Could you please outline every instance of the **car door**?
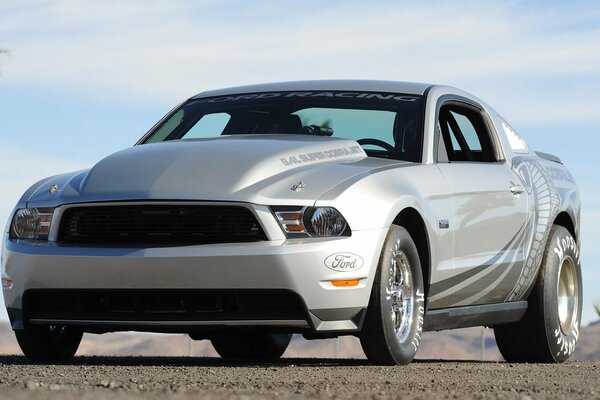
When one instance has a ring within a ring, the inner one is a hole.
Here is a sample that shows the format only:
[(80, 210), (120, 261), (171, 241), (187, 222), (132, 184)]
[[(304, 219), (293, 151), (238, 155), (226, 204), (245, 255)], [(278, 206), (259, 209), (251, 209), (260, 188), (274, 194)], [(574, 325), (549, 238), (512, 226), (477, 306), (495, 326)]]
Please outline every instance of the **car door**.
[(513, 287), (523, 266), (528, 204), (528, 195), (523, 186), (520, 179), (503, 157), (491, 122), (482, 108), (474, 103), (457, 101), (448, 101), (439, 108), (438, 129), (438, 166), (451, 190), (452, 213), (446, 225), (439, 227), (448, 229), (453, 233), (452, 246), (453, 262), (449, 268), (438, 272), (438, 281), (432, 283), (430, 290), (431, 298), (429, 307), (434, 308), (502, 302)]

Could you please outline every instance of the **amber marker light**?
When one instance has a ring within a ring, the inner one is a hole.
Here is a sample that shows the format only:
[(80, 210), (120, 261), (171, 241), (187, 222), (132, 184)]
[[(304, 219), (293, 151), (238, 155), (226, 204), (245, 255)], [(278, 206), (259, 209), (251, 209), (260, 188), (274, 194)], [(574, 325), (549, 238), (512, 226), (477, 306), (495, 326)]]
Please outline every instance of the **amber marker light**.
[(44, 235), (48, 235), (50, 230), (50, 226), (52, 221), (52, 214), (43, 213), (45, 214), (40, 213), (40, 231), (39, 229), (40, 234)]
[(336, 287), (350, 287), (357, 286), (359, 283), (359, 279), (351, 279), (349, 280), (337, 280), (331, 281), (332, 285)]
[(306, 231), (303, 220), (303, 210), (299, 211), (280, 211), (276, 212), (276, 216), (286, 232), (287, 233), (305, 233)]

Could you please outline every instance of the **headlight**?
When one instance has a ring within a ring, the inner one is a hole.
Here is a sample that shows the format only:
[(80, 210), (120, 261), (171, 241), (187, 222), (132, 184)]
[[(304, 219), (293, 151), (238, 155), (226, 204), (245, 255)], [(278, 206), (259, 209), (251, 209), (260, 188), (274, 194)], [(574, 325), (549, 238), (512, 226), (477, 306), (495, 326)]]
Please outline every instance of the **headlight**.
[(329, 207), (324, 207), (320, 208), (315, 208), (310, 219), (310, 226), (313, 232), (319, 236), (340, 236), (345, 231), (347, 224), (343, 216), (335, 208)]
[(10, 231), (10, 238), (19, 239), (30, 239), (47, 240), (52, 220), (53, 209), (43, 208), (29, 208), (25, 209), (19, 209), (15, 214), (12, 221)]
[(338, 210), (332, 207), (271, 207), (274, 213), (283, 230), (289, 238), (310, 237), (326, 237), (351, 236), (351, 231), (345, 219)]

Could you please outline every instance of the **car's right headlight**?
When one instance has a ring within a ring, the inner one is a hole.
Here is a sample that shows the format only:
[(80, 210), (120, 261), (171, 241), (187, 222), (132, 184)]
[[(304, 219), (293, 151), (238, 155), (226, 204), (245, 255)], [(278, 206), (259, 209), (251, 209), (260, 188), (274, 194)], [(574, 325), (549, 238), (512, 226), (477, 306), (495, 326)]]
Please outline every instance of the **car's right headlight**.
[(345, 219), (339, 211), (332, 207), (271, 207), (280, 225), (288, 238), (311, 237), (328, 237), (351, 236), (351, 231)]
[(12, 220), (10, 230), (10, 238), (17, 239), (47, 240), (52, 221), (53, 212), (53, 208), (26, 208), (17, 210)]

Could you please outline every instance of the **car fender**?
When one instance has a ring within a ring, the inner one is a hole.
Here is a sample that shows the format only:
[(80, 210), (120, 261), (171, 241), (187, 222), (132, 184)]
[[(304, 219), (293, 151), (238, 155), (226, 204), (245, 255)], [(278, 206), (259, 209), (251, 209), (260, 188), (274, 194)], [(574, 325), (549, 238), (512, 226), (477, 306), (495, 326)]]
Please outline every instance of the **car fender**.
[[(451, 210), (451, 196), (445, 180), (435, 165), (412, 164), (408, 166), (402, 166), (355, 177), (336, 186), (316, 201), (315, 206), (331, 206), (339, 210), (346, 219), (352, 230), (389, 229), (401, 212), (409, 208), (414, 209), (423, 220), (427, 235), (430, 264), (422, 267), (430, 269), (428, 275), (431, 279), (431, 265), (437, 265), (443, 261), (451, 259), (451, 237), (440, 232), (439, 221), (449, 218)], [(377, 248), (381, 251), (386, 236), (382, 236)], [(373, 263), (372, 269), (376, 268), (377, 263)], [(370, 276), (374, 275), (371, 269)]]

